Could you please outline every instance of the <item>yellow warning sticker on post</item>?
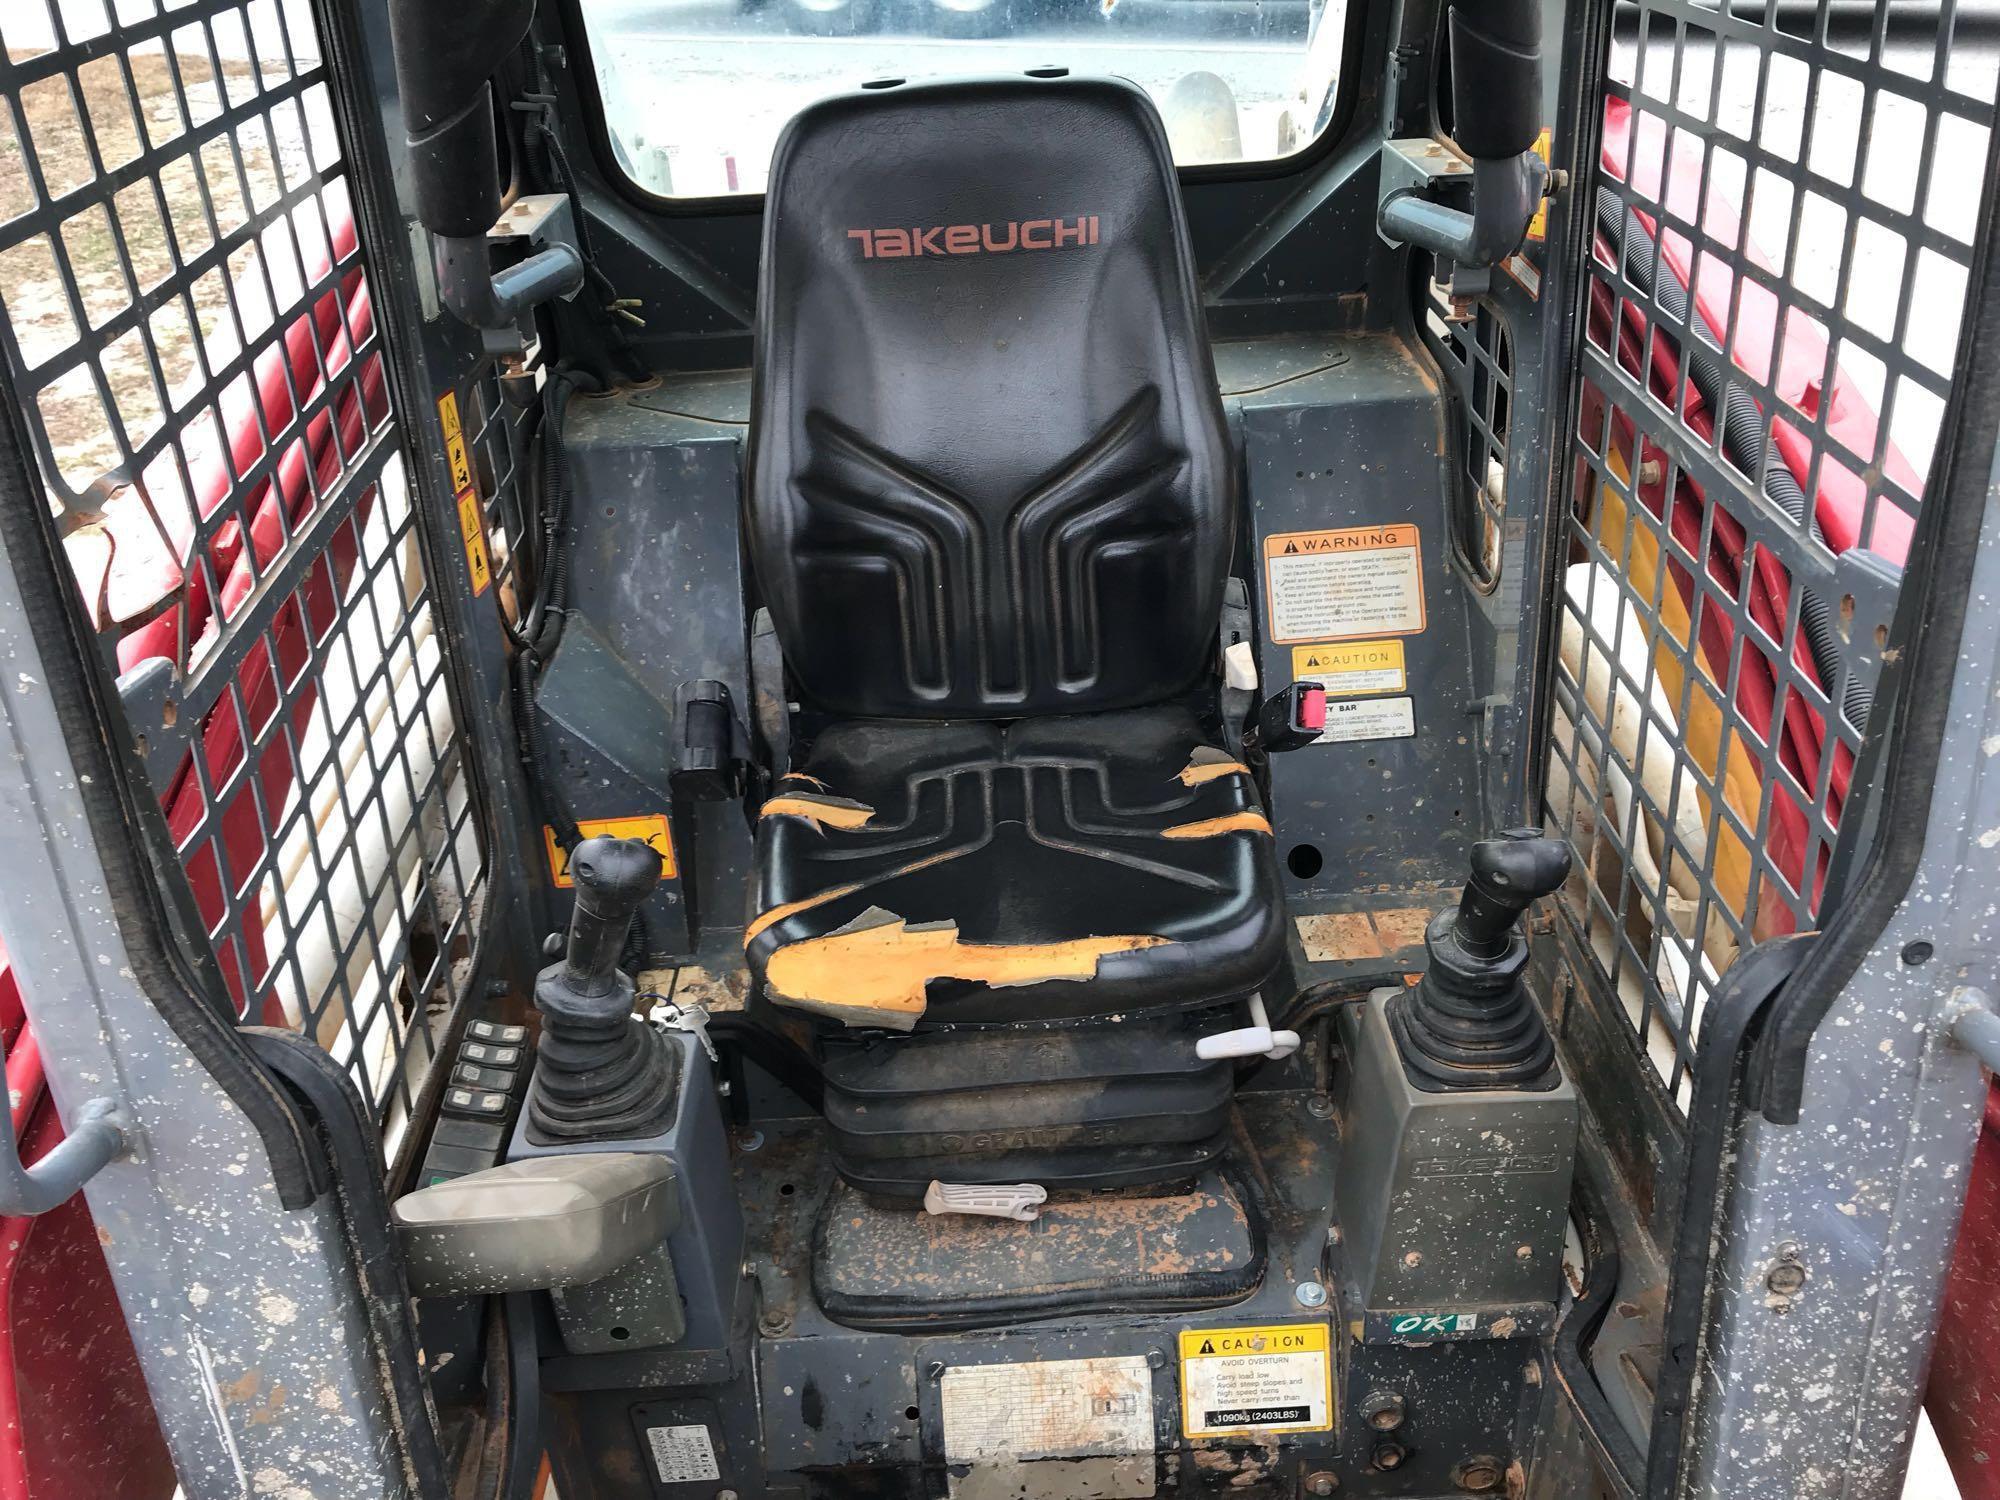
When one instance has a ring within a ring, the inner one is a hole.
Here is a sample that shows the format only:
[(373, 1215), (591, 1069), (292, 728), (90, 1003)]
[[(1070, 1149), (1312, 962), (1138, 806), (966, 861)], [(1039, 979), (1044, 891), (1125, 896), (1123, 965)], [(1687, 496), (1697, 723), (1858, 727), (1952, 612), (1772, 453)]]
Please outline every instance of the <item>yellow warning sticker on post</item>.
[[(577, 828), (584, 839), (599, 835), (642, 839), (660, 853), (662, 878), (674, 878), (677, 874), (677, 865), (669, 823), (666, 815), (640, 815), (614, 818), (578, 820)], [(557, 842), (553, 828), (544, 825), (546, 851), (553, 881), (558, 888), (573, 888), (574, 880), (568, 870), (568, 854)]]
[(474, 480), (462, 429), (455, 392), (447, 391), (438, 398), (437, 407), (451, 472), (451, 485), (455, 494), (470, 488)]
[[(1545, 196), (1538, 205), (1526, 230), (1526, 240), (1540, 242), (1546, 241), (1548, 214), (1548, 200)], [(1550, 127), (1544, 126), (1531, 148), (1546, 166), (1551, 162), (1552, 146), (1552, 132)]]
[(446, 444), (454, 493), (464, 493), (473, 487), (473, 475), (466, 447), (462, 435), (455, 434), (447, 438)]
[(1399, 639), (1294, 646), (1292, 650), (1293, 679), (1319, 681), (1332, 698), (1402, 691), (1407, 684), (1404, 644)]
[(491, 564), (485, 537), (483, 515), (465, 442), (455, 393), (447, 390), (437, 401), (440, 424), (444, 438), (470, 579), (475, 596), (482, 595), (492, 582)]
[(483, 518), (476, 494), (468, 489), (458, 495), (457, 504), (460, 527), (474, 594), (482, 594), (491, 582), (491, 568), (484, 537)]
[(1333, 1389), (1328, 1326), (1322, 1322), (1290, 1325), (1182, 1330), (1179, 1341), (1184, 1436), (1190, 1439), (1254, 1433), (1328, 1431), (1334, 1427)]
[(1338, 641), (1370, 636), (1416, 634), (1426, 625), (1420, 530), (1415, 524), (1387, 524), (1271, 535), (1263, 540), (1264, 578), (1272, 641), (1280, 643)]

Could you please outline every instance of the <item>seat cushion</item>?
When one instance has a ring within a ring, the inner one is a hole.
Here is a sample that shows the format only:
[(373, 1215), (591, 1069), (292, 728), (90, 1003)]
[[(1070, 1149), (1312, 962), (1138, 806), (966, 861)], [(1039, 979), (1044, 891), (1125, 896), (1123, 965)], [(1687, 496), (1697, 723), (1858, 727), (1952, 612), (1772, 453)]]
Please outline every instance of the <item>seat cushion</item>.
[(751, 967), (772, 1000), (870, 1027), (1063, 1021), (1120, 1012), (1179, 1008), (1244, 997), (1266, 983), (1283, 959), (1282, 912), (1270, 830), (1248, 772), (1203, 733), (1192, 713), (1176, 706), (1013, 722), (844, 721), (819, 735), (802, 770), (785, 778), (762, 809), (757, 830), (758, 903), (745, 940)]

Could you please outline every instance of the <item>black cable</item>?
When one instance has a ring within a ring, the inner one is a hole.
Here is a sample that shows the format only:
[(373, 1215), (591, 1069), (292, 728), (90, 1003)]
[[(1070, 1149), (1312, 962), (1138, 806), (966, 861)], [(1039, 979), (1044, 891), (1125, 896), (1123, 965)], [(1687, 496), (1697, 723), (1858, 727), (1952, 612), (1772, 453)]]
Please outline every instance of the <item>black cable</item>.
[(1584, 1430), (1595, 1448), (1604, 1474), (1617, 1491), (1618, 1500), (1634, 1500), (1645, 1483), (1646, 1456), (1613, 1409), (1590, 1361), (1595, 1340), (1615, 1300), (1621, 1272), (1620, 1254), (1592, 1162), (1587, 1153), (1579, 1152), (1572, 1184), (1571, 1214), (1577, 1225), (1584, 1256), (1584, 1283), (1554, 1331), (1554, 1357), (1558, 1376), (1571, 1397)]
[[(591, 309), (600, 315), (589, 327), (593, 335), (609, 334), (608, 345), (595, 348), (598, 378), (608, 385), (613, 365), (621, 376), (636, 382), (649, 378), (650, 372), (631, 346), (624, 319), (637, 317), (629, 309), (636, 305), (623, 298), (597, 261), (576, 177), (554, 123), (555, 86), (544, 61), (542, 50), (529, 42), (524, 60), (532, 74), (533, 90), (523, 89), (510, 107), (525, 118), (522, 130), (523, 146), (535, 179), (570, 197), (576, 205), (573, 221), (576, 244), (586, 275), (600, 300)], [(546, 308), (552, 325), (579, 331), (571, 303), (555, 301)], [(572, 366), (584, 356), (578, 341), (561, 340)]]
[[(1599, 187), (1595, 202), (1596, 227), (1612, 248), (1626, 276), (1642, 295), (1653, 298), (1669, 319), (1690, 329), (1689, 347), (1678, 347), (1667, 329), (1656, 330), (1679, 359), (1717, 424), (1724, 454), (1736, 468), (1761, 485), (1763, 493), (1814, 540), (1826, 545), (1816, 512), (1786, 462), (1771, 455), (1763, 412), (1750, 392), (1726, 374), (1720, 338), (1676, 274), (1656, 275), (1660, 247), (1634, 210), (1607, 187)], [(1791, 585), (1800, 592), (1800, 626), (1822, 686), (1830, 696), (1839, 680), (1844, 650), (1827, 603), (1801, 579), (1794, 577)], [(1850, 675), (1841, 698), (1842, 713), (1855, 729), (1865, 729), (1873, 704), (1873, 694), (1858, 676)]]
[(731, 1012), (711, 1013), (706, 1024), (710, 1038), (718, 1047), (731, 1046), (796, 1095), (817, 1114), (824, 1115), (824, 1078), (812, 1055), (784, 1035), (760, 1024), (747, 1015)]
[[(529, 559), (534, 587), (520, 607), (520, 625), (508, 631), (516, 648), (510, 671), (518, 750), (528, 784), (559, 846), (568, 853), (581, 840), (580, 830), (551, 753), (536, 703), (540, 675), (560, 643), (566, 622), (569, 585), (568, 515), (571, 501), (569, 472), (562, 434), (569, 401), (579, 390), (594, 391), (603, 388), (596, 376), (559, 366), (548, 373), (542, 394), (536, 461), (532, 464), (534, 512), (532, 522), (524, 528), (533, 539)], [(643, 936), (643, 923), (634, 923)]]
[(1301, 1031), (1316, 1020), (1348, 1005), (1363, 1003), (1375, 991), (1387, 988), (1400, 991), (1406, 987), (1403, 969), (1366, 972), (1345, 978), (1318, 982), (1301, 989), (1274, 1024), (1273, 1029)]

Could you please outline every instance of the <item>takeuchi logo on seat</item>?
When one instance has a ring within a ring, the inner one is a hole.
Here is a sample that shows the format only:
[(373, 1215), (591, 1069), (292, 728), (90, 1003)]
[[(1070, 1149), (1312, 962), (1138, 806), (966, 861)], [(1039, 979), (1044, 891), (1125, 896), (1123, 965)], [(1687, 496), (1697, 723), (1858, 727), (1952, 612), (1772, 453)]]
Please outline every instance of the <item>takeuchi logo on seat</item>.
[(1099, 244), (1099, 216), (1089, 215), (1072, 219), (1046, 218), (994, 223), (847, 229), (845, 236), (859, 244), (863, 259), (979, 255), (1089, 247)]

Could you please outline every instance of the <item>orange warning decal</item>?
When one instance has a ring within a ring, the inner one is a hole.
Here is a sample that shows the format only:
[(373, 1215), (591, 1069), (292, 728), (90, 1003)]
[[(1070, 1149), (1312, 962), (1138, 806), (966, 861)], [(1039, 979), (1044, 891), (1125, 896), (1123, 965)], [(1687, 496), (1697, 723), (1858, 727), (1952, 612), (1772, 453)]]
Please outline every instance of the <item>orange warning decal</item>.
[[(579, 820), (577, 826), (583, 839), (599, 835), (641, 839), (659, 852), (663, 880), (677, 876), (677, 864), (669, 822), (665, 815), (654, 814), (598, 819)], [(568, 854), (557, 842), (553, 828), (544, 825), (546, 851), (553, 883), (559, 888), (573, 888), (574, 882), (568, 871)]]
[(1264, 579), (1271, 639), (1275, 643), (1314, 642), (1325, 643), (1361, 637), (1419, 634), (1426, 624), (1420, 529), (1412, 523), (1391, 524), (1276, 534), (1263, 539)]

